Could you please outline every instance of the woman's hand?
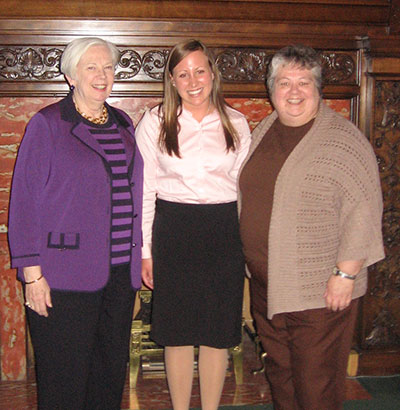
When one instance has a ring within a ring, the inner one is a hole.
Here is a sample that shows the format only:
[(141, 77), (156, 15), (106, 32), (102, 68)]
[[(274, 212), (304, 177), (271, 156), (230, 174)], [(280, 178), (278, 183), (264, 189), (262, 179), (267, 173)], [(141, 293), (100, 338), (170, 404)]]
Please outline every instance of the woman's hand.
[(326, 289), (324, 295), (326, 306), (329, 310), (336, 311), (340, 311), (346, 308), (350, 305), (352, 299), (352, 295), (354, 287), (354, 280), (350, 280), (339, 276), (331, 276), (328, 281)]
[(51, 297), (50, 293), (51, 291), (46, 279), (43, 276), (39, 281), (35, 281), (42, 276), (41, 267), (39, 266), (24, 267), (25, 287), (25, 298), (26, 302), (25, 305), (29, 308), (33, 310), (38, 314), (46, 317), (48, 316), (48, 312), (47, 308), (52, 307)]
[[(354, 288), (354, 282), (356, 281), (350, 279), (332, 275), (328, 281), (324, 296), (327, 308), (333, 311), (342, 311), (350, 305)], [(364, 263), (364, 260), (350, 260), (348, 261), (342, 261), (337, 263), (337, 268), (349, 275), (357, 275), (361, 269)]]
[(142, 259), (142, 280), (145, 285), (150, 289), (153, 289), (153, 265), (152, 258), (147, 258), (149, 259)]

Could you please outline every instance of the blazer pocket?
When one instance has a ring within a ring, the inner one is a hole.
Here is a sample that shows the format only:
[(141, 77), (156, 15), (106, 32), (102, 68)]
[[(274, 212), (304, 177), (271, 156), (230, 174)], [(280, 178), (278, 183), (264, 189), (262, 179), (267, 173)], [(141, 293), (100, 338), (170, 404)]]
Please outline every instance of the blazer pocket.
[(60, 232), (49, 232), (48, 235), (47, 247), (62, 250), (76, 250), (80, 248), (80, 233)]

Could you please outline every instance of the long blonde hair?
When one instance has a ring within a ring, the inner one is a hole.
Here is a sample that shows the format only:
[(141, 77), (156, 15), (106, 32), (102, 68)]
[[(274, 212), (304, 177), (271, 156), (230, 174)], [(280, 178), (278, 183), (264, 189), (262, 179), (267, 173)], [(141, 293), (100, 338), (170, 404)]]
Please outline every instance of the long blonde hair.
[(186, 56), (192, 52), (200, 50), (206, 55), (212, 72), (214, 76), (213, 84), (211, 94), (211, 102), (217, 109), (220, 117), (224, 132), (227, 151), (231, 150), (234, 151), (239, 143), (239, 139), (237, 133), (230, 120), (226, 110), (227, 104), (222, 96), (221, 87), (221, 79), (220, 74), (213, 57), (203, 43), (197, 40), (187, 40), (176, 45), (170, 52), (166, 65), (164, 73), (164, 94), (163, 101), (159, 107), (159, 115), (161, 118), (161, 128), (159, 138), (159, 145), (161, 150), (166, 152), (171, 156), (175, 155), (180, 158), (180, 154), (178, 138), (180, 127), (178, 119), (182, 111), (182, 103), (181, 98), (172, 83), (172, 78), (173, 70)]

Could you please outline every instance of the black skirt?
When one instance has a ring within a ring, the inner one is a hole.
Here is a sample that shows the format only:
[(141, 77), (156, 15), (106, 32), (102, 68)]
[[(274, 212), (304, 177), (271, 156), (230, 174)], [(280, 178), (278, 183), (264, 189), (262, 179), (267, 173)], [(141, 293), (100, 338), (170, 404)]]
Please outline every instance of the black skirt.
[(152, 243), (154, 283), (151, 330), (151, 338), (160, 345), (166, 346), (203, 345), (218, 348), (227, 348), (239, 344), (241, 340), (241, 325), (243, 288), (245, 268), (239, 232), (236, 202), (221, 204), (183, 204), (157, 200)]

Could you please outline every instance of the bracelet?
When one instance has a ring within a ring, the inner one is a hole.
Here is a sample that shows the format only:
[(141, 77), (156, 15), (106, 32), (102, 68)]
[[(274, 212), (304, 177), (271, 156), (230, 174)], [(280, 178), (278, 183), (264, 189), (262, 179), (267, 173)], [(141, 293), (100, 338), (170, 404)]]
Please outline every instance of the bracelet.
[(355, 280), (356, 279), (356, 275), (351, 275), (344, 272), (343, 272), (336, 267), (333, 270), (333, 275), (335, 276), (339, 276), (343, 278), (351, 280)]
[(29, 282), (25, 282), (25, 286), (26, 285), (32, 284), (37, 282), (41, 279), (43, 278), (43, 274), (41, 274), (39, 278), (38, 276), (38, 278), (34, 280)]

